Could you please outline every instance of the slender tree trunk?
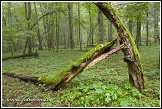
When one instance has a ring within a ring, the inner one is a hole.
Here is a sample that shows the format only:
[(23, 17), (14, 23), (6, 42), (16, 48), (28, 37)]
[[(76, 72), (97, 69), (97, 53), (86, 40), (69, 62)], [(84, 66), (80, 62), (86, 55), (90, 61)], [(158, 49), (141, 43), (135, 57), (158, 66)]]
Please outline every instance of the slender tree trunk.
[(141, 20), (139, 23), (139, 46), (143, 45), (142, 44), (142, 40), (141, 31)]
[[(30, 2), (24, 2), (25, 6), (25, 16), (27, 23), (28, 27), (28, 31), (30, 31), (30, 22), (29, 21), (31, 17), (31, 7)], [(28, 47), (28, 52), (29, 54), (32, 53), (32, 48), (31, 41), (31, 37), (29, 33), (26, 40), (26, 44), (28, 44), (24, 46), (27, 47)], [(26, 49), (25, 47), (24, 54), (25, 54)]]
[(8, 25), (10, 29), (12, 25), (12, 23), (11, 10), (10, 7), (11, 9), (11, 2), (8, 2)]
[(66, 41), (67, 43), (66, 39), (67, 35), (66, 34), (66, 23), (65, 21), (63, 25), (64, 27), (64, 49), (68, 48), (66, 46)]
[(3, 26), (6, 26), (7, 24), (6, 18), (3, 14), (2, 16), (2, 20)]
[(125, 56), (124, 60), (125, 60), (126, 63), (127, 61), (129, 76), (130, 83), (140, 90), (141, 92), (144, 88), (144, 85), (143, 70), (141, 65), (140, 56), (137, 48), (133, 38), (128, 30), (122, 22), (116, 13), (116, 12), (115, 8), (114, 10), (110, 3), (96, 2), (98, 3), (94, 3), (103, 13), (112, 23), (117, 30), (117, 32), (121, 40), (121, 41), (119, 42), (124, 44), (126, 48), (123, 49), (123, 52)]
[[(38, 49), (40, 50), (44, 49), (42, 47), (42, 42), (40, 32), (39, 25), (39, 21), (37, 24), (37, 33), (39, 45), (38, 44)], [(34, 3), (34, 7), (36, 16), (36, 20), (38, 20), (38, 15), (36, 5), (35, 1)]]
[(108, 40), (109, 42), (113, 40), (112, 31), (112, 24), (109, 20), (108, 23)]
[(58, 34), (59, 30), (58, 27), (59, 29), (58, 24), (59, 26), (58, 21), (58, 13), (56, 11), (56, 52), (58, 52), (59, 46), (59, 32)]
[[(14, 6), (15, 19), (16, 23), (15, 21), (16, 30), (18, 31), (19, 30), (18, 21), (19, 23), (18, 16), (18, 15), (16, 11), (16, 7)], [(20, 51), (19, 47), (18, 46), (19, 40), (21, 39), (17, 40), (16, 45), (15, 43), (16, 47), (15, 45), (16, 49), (15, 47), (16, 52), (18, 49)], [(20, 46), (21, 46), (21, 45), (20, 44)]]
[(73, 32), (72, 18), (72, 14), (73, 10), (72, 12), (73, 5), (71, 1), (69, 4), (68, 2), (68, 9), (69, 13), (68, 11), (69, 23), (69, 32), (70, 42), (70, 46), (72, 50), (74, 46)]
[(51, 49), (50, 42), (50, 27), (49, 20), (49, 16), (47, 14), (46, 19), (46, 24), (45, 22), (46, 28), (46, 40), (47, 38), (46, 42), (47, 40), (47, 46), (49, 51)]
[(137, 32), (135, 41), (138, 49), (139, 46), (139, 21), (137, 19), (137, 25), (136, 23), (137, 27)]
[(132, 26), (133, 21), (131, 20), (129, 20), (128, 23), (130, 33), (132, 34), (133, 24)]
[(102, 12), (99, 8), (98, 10), (98, 16), (99, 30), (99, 43), (103, 43), (103, 23)]
[[(89, 41), (89, 45), (90, 43), (92, 46), (93, 41), (92, 36), (92, 17), (91, 10), (87, 11), (89, 12), (89, 23), (90, 21), (89, 30), (89, 35), (87, 44), (87, 46)], [(91, 9), (91, 8), (90, 7), (90, 9)]]
[(150, 45), (148, 44), (149, 40), (149, 27), (148, 14), (148, 10), (146, 13), (147, 18), (146, 25), (146, 46)]
[(12, 43), (13, 49), (16, 53), (17, 49), (16, 45), (13, 39), (11, 37), (10, 39)]
[(17, 24), (18, 22), (18, 16), (14, 5), (14, 9), (15, 19), (16, 23), (15, 21), (16, 30), (20, 29), (19, 28)]
[(141, 44), (141, 21), (139, 20), (140, 16), (138, 17), (137, 18), (137, 33), (135, 43), (136, 41), (137, 49)]
[(158, 27), (158, 22), (157, 9), (156, 10), (157, 6), (156, 8), (156, 3), (154, 3), (154, 44), (158, 44), (156, 43), (160, 42), (159, 34)]
[[(12, 20), (11, 11), (10, 7), (11, 9), (11, 2), (8, 2), (8, 28), (11, 29), (12, 25)], [(9, 33), (8, 39), (8, 43), (9, 49), (11, 53), (12, 58), (13, 56), (13, 52), (14, 44), (12, 39), (12, 35), (11, 37)]]
[(82, 50), (82, 42), (80, 29), (80, 3), (78, 1), (78, 17), (79, 21), (78, 30), (79, 42), (80, 50)]

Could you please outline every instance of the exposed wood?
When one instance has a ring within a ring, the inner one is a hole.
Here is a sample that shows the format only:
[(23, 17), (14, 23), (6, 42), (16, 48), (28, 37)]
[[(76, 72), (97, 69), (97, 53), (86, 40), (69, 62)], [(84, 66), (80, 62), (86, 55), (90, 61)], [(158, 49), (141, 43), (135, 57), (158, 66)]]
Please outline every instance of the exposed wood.
[(109, 55), (114, 53), (124, 48), (124, 44), (121, 45), (117, 48), (113, 48), (113, 49), (103, 54), (97, 58), (92, 61), (91, 63), (86, 66), (85, 70), (91, 67), (99, 62), (109, 56)]

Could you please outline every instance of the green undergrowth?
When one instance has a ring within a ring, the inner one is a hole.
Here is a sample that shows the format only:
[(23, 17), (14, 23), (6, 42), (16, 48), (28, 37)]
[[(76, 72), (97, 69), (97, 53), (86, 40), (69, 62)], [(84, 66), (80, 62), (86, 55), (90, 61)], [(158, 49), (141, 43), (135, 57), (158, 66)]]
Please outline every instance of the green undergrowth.
[[(34, 107), (38, 106), (51, 107), (75, 107), (73, 106), (82, 107), (160, 107), (160, 70), (158, 69), (159, 55), (159, 46), (140, 46), (139, 51), (141, 56), (141, 60), (143, 67), (144, 72), (145, 86), (144, 93), (142, 94), (136, 89), (129, 84), (128, 73), (127, 68), (127, 64), (123, 62), (123, 56), (122, 51), (112, 55), (99, 63), (84, 71), (77, 77), (70, 82), (65, 88), (58, 91), (53, 91), (49, 90), (42, 84), (33, 84), (29, 82), (24, 82), (14, 78), (5, 76), (2, 76), (2, 106), (10, 106), (14, 107), (18, 106), (27, 107)], [(60, 71), (84, 54), (86, 52), (81, 52), (76, 49), (71, 50), (67, 49), (65, 50), (60, 50), (58, 53), (46, 50), (39, 51), (39, 57), (37, 58), (13, 59), (2, 61), (2, 72), (11, 72), (33, 76), (53, 75)], [(4, 52), (3, 56), (7, 55)]]

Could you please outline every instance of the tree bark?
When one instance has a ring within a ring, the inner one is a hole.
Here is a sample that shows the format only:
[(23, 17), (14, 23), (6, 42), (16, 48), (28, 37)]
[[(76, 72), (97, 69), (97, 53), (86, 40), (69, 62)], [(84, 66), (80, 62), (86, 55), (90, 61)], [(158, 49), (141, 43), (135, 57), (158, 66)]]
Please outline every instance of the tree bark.
[(148, 10), (146, 13), (147, 18), (146, 25), (146, 46), (150, 45), (148, 44), (149, 40), (149, 27), (148, 14)]
[(82, 50), (82, 42), (80, 29), (80, 3), (78, 1), (78, 19), (79, 19), (78, 32), (79, 42), (80, 50)]
[(140, 45), (141, 47), (141, 21), (140, 20), (141, 16), (140, 14), (137, 18), (137, 33), (135, 43), (136, 41), (137, 49)]
[(112, 41), (113, 40), (112, 33), (112, 24), (109, 20), (108, 23), (108, 42)]
[(70, 45), (71, 49), (73, 49), (74, 45), (73, 32), (72, 18), (72, 10), (73, 6), (72, 2), (70, 3), (68, 3), (68, 9), (69, 13), (68, 11), (69, 23), (69, 31)]
[[(27, 23), (28, 27), (28, 31), (30, 31), (30, 22), (29, 21), (31, 17), (31, 7), (30, 2), (26, 2), (24, 3), (25, 7), (25, 16)], [(24, 52), (25, 55), (26, 47), (28, 47), (28, 52), (29, 54), (32, 53), (32, 49), (31, 40), (30, 34), (28, 34), (26, 41)]]
[[(42, 47), (42, 42), (40, 32), (39, 25), (39, 21), (37, 24), (37, 33), (39, 45), (38, 44), (38, 49), (40, 50), (44, 49)], [(38, 15), (36, 5), (35, 1), (34, 3), (34, 7), (36, 16), (36, 20), (38, 20)]]
[(89, 44), (93, 45), (92, 30), (92, 17), (91, 10), (89, 10), (89, 23), (90, 21), (89, 30), (89, 37), (87, 42), (87, 46), (89, 41)]
[(160, 42), (159, 34), (158, 27), (158, 22), (157, 9), (156, 10), (157, 6), (156, 8), (156, 3), (154, 3), (154, 44), (158, 44), (156, 43)]
[(124, 44), (126, 47), (127, 48), (123, 49), (123, 52), (125, 56), (124, 60), (127, 62), (128, 67), (129, 77), (130, 83), (140, 90), (141, 92), (144, 88), (144, 84), (143, 71), (142, 66), (140, 60), (140, 56), (136, 45), (134, 40), (132, 36), (128, 30), (122, 22), (116, 13), (116, 10), (112, 7), (110, 3), (96, 2), (98, 3), (94, 3), (103, 13), (112, 23), (117, 30), (117, 32), (121, 40), (120, 42)]
[(100, 44), (103, 43), (104, 39), (103, 41), (103, 21), (102, 12), (99, 8), (98, 11), (98, 16), (99, 30), (99, 42)]
[(59, 22), (58, 17), (59, 19), (58, 14), (58, 13), (57, 11), (55, 16), (56, 18), (56, 52), (58, 52), (59, 46), (59, 25), (58, 20)]
[(128, 23), (130, 33), (133, 35), (132, 33), (133, 25), (132, 26), (133, 21), (131, 20), (129, 20)]

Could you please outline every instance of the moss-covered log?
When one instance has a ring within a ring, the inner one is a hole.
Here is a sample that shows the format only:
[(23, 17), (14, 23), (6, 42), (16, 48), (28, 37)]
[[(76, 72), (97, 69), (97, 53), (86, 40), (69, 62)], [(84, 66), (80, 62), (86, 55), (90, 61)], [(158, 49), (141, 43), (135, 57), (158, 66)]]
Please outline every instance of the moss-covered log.
[(32, 53), (28, 54), (19, 55), (11, 57), (6, 57), (1, 59), (4, 60), (12, 59), (19, 58), (31, 57), (34, 56), (32, 57), (37, 57), (38, 55), (37, 51), (36, 53)]
[[(117, 41), (117, 39), (116, 39), (111, 42), (107, 43), (103, 45), (103, 44), (98, 45), (93, 49), (92, 49), (77, 60), (68, 66), (62, 71), (57, 73), (53, 75), (47, 75), (40, 77), (33, 77), (20, 74), (11, 73), (7, 72), (3, 73), (5, 75), (10, 76), (16, 78), (18, 78), (24, 81), (37, 82), (44, 84), (46, 84), (50, 89), (57, 90), (64, 86), (68, 83), (75, 77), (83, 71), (88, 65), (88, 69), (89, 68), (93, 65), (100, 61), (104, 59), (111, 54), (116, 52), (124, 48), (123, 44), (118, 48), (112, 48), (112, 47)], [(96, 61), (97, 59), (97, 62)]]
[(65, 68), (63, 71), (59, 72), (56, 74), (52, 76), (47, 75), (47, 76), (40, 77), (39, 80), (40, 81), (43, 83), (48, 85), (50, 89), (56, 90), (61, 89), (59, 88), (63, 87), (68, 83), (75, 77), (84, 70), (84, 68), (96, 58), (104, 53), (105, 53), (111, 50), (113, 45), (117, 42), (117, 39), (116, 39), (111, 42), (104, 44), (105, 45), (101, 44), (97, 45), (94, 49), (92, 49), (77, 60)]
[(129, 31), (125, 26), (120, 19), (117, 14), (117, 11), (112, 7), (110, 3), (99, 2), (95, 2), (97, 3), (94, 3), (103, 13), (111, 22), (117, 30), (119, 36), (121, 40), (120, 42), (124, 44), (126, 48), (122, 50), (125, 56), (124, 60), (126, 61), (128, 65), (129, 79), (132, 85), (133, 85), (139, 89), (141, 92), (144, 88), (144, 84), (143, 71), (142, 66), (140, 60), (140, 56), (134, 40)]

